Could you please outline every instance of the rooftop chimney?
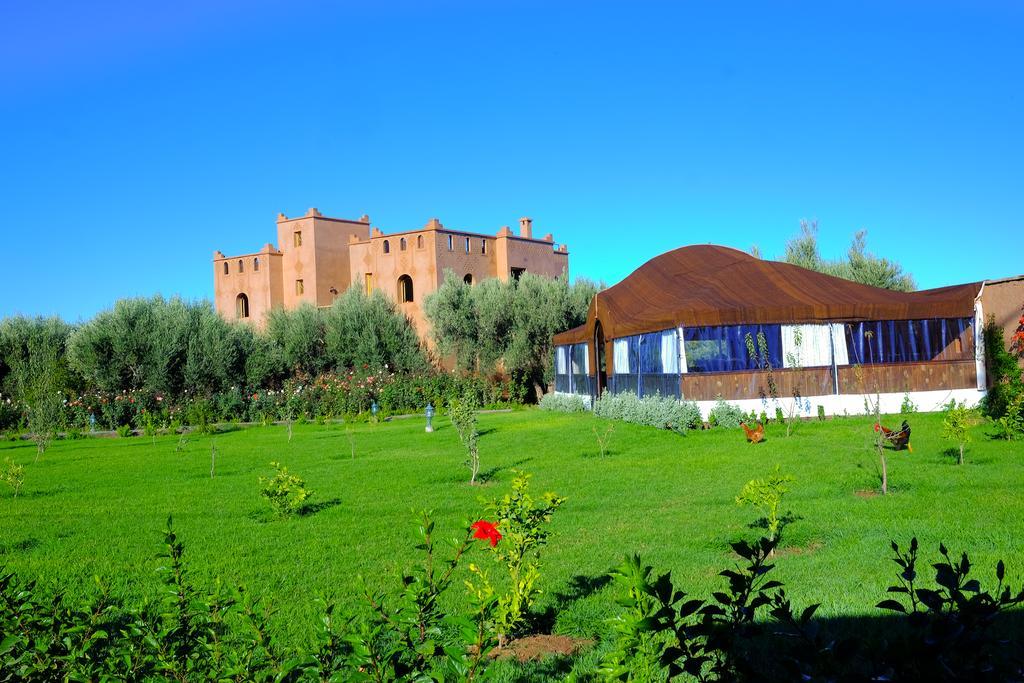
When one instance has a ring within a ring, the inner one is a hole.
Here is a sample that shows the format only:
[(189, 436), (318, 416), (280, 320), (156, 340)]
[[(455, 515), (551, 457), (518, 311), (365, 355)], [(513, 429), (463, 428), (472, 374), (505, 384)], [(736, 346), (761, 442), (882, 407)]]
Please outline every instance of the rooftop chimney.
[(438, 218), (431, 218), (423, 228), (430, 230), (431, 229), (442, 229), (443, 225)]
[(520, 227), (519, 229), (520, 237), (528, 238), (532, 238), (532, 218), (524, 217), (519, 220)]

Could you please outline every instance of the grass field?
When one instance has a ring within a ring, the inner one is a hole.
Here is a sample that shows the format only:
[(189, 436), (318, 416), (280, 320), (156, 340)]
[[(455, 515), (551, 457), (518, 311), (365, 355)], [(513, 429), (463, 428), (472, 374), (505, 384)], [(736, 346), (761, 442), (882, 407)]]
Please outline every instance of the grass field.
[[(677, 584), (700, 596), (721, 585), (716, 573), (734, 562), (728, 542), (757, 536), (755, 511), (735, 505), (734, 498), (747, 480), (769, 474), (777, 464), (795, 478), (783, 507), (797, 518), (785, 530), (776, 573), (797, 605), (821, 601), (823, 615), (870, 615), (892, 581), (889, 540), (921, 539), (926, 562), (934, 561), (941, 540), (955, 552), (968, 549), (985, 584), (998, 558), (1006, 559), (1008, 580), (1019, 586), (1024, 574), (1023, 518), (1024, 452), (1019, 443), (990, 440), (984, 426), (975, 427), (965, 466), (958, 466), (940, 437), (941, 415), (912, 415), (914, 454), (888, 452), (891, 495), (873, 495), (879, 482), (870, 418), (848, 418), (800, 424), (792, 437), (770, 424), (766, 443), (748, 446), (740, 429), (675, 434), (616, 422), (607, 458), (598, 457), (593, 428), (608, 424), (594, 417), (527, 411), (482, 415), (480, 448), (485, 485), (470, 487), (457, 434), (443, 416), (434, 434), (425, 434), (421, 418), (353, 426), (354, 459), (344, 425), (296, 425), (290, 444), (285, 426), (256, 427), (210, 436), (191, 436), (183, 452), (175, 452), (178, 436), (93, 439), (57, 442), (35, 464), (33, 443), (0, 443), (0, 461), (9, 456), (26, 466), (25, 485), (18, 499), (0, 489), (0, 563), (24, 576), (55, 582), (73, 594), (93, 591), (93, 575), (105, 578), (119, 594), (141, 598), (155, 594), (162, 527), (170, 513), (187, 548), (186, 559), (198, 581), (219, 577), (267, 597), (279, 609), (273, 620), (289, 643), (303, 643), (310, 633), (316, 595), (332, 595), (351, 605), (360, 604), (358, 574), (375, 586), (392, 585), (415, 558), (414, 510), (433, 509), (440, 529), (457, 536), (462, 522), (479, 518), (481, 502), (505, 493), (514, 468), (532, 472), (535, 493), (551, 489), (569, 498), (554, 519), (545, 561), (543, 608), (554, 610), (554, 631), (575, 636), (595, 636), (615, 609), (612, 592), (600, 578), (627, 553), (640, 552), (646, 562), (672, 572)], [(289, 519), (276, 519), (259, 493), (258, 476), (271, 474), (272, 459), (301, 475), (315, 492), (316, 513)], [(217, 447), (216, 477), (210, 478), (211, 442)]]

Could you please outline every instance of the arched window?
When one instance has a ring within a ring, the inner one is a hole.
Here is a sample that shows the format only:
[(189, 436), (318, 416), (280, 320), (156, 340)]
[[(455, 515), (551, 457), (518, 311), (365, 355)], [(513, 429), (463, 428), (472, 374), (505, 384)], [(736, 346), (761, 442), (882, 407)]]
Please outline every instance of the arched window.
[(223, 274), (227, 275), (228, 273), (229, 275), (229, 265), (227, 261), (223, 262)]
[(390, 253), (390, 247), (389, 240), (384, 240), (383, 243), (383, 253), (386, 254)]
[(246, 294), (242, 293), (236, 297), (236, 317), (240, 319), (249, 317), (249, 302)]
[(404, 252), (407, 248), (407, 242), (406, 238), (402, 237), (404, 238), (400, 238), (400, 250)]
[(253, 263), (253, 270), (254, 272), (258, 272), (260, 267), (260, 262), (259, 257), (255, 257)]
[(481, 254), (487, 255), (487, 241), (485, 240), (481, 240)]
[(472, 274), (467, 273), (464, 277), (463, 279), (464, 283), (468, 285), (472, 285), (473, 283), (473, 278)]
[(417, 248), (422, 249), (424, 246), (424, 240), (423, 235), (418, 235), (417, 238)]
[(244, 262), (241, 258), (238, 261), (238, 272), (242, 273), (243, 271), (244, 273)]
[(413, 302), (414, 300), (413, 283), (411, 277), (408, 275), (402, 275), (398, 280), (398, 297), (400, 303)]

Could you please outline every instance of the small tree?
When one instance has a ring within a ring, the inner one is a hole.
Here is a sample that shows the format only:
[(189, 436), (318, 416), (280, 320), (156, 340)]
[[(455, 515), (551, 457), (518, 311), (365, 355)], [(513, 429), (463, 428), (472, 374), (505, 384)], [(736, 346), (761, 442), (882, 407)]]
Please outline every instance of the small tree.
[(967, 407), (965, 402), (958, 403), (953, 399), (947, 408), (943, 421), (943, 437), (956, 443), (959, 449), (958, 464), (962, 465), (964, 461), (964, 453), (966, 446), (970, 441), (969, 429), (975, 422), (975, 412)]
[(479, 433), (477, 428), (478, 420), (478, 411), (475, 400), (472, 395), (468, 394), (461, 399), (451, 403), (449, 410), (449, 416), (459, 435), (461, 441), (467, 452), (467, 458), (464, 464), (470, 469), (471, 475), (470, 484), (474, 486), (479, 470), (479, 460), (478, 445)]
[(4, 482), (12, 488), (14, 497), (17, 498), (24, 481), (24, 467), (18, 464), (10, 458), (5, 458), (4, 466), (0, 470), (0, 481)]
[(786, 485), (793, 480), (793, 476), (780, 474), (778, 465), (774, 473), (765, 479), (757, 479), (749, 481), (743, 488), (735, 500), (738, 506), (751, 505), (762, 513), (766, 522), (770, 541), (776, 542), (782, 522), (780, 514), (782, 500), (785, 493), (789, 490)]
[(304, 480), (297, 476), (289, 473), (287, 469), (276, 462), (269, 463), (276, 471), (275, 476), (271, 478), (260, 477), (260, 482), (262, 486), (261, 495), (266, 498), (279, 516), (287, 516), (301, 512), (309, 499), (314, 494), (306, 486)]
[(596, 425), (591, 428), (597, 442), (600, 456), (603, 458), (609, 454), (608, 446), (612, 435), (614, 431), (614, 424), (608, 424), (604, 430), (599, 430)]

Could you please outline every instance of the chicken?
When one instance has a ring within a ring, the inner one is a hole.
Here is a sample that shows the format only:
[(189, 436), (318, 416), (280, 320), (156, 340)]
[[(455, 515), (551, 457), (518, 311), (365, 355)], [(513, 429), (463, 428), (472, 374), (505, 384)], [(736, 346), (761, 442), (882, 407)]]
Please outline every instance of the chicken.
[(895, 450), (901, 450), (905, 447), (911, 454), (913, 451), (910, 441), (911, 429), (907, 421), (903, 420), (900, 430), (895, 430), (889, 429), (879, 423), (874, 424), (874, 428), (876, 432), (881, 432), (884, 440), (892, 444)]
[(758, 443), (764, 440), (764, 427), (760, 422), (756, 423), (757, 425), (756, 429), (751, 429), (743, 421), (739, 424), (743, 428), (746, 435), (746, 440), (750, 443)]

